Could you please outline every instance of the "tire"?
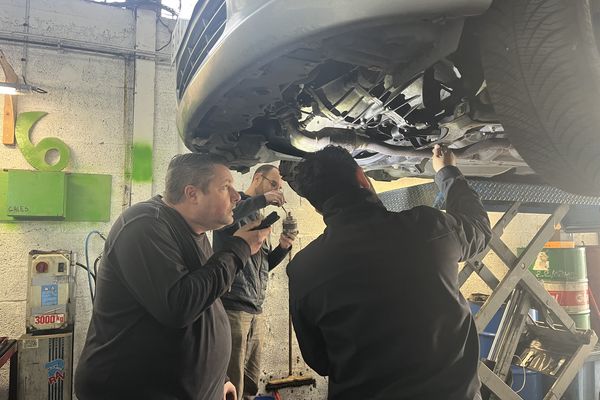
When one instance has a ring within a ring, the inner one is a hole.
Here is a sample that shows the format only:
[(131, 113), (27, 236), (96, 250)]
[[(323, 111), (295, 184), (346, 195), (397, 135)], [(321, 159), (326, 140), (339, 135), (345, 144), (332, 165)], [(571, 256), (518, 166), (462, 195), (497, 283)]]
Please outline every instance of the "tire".
[(495, 0), (491, 8), (479, 21), (480, 43), (484, 73), (494, 108), (512, 143), (523, 158), (547, 183), (572, 193), (600, 196), (600, 60), (588, 0)]

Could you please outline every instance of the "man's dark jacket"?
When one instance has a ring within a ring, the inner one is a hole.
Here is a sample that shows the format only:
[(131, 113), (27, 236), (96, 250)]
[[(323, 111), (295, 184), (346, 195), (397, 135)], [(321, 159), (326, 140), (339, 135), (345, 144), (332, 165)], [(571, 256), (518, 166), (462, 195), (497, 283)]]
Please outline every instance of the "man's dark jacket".
[(294, 327), (304, 359), (319, 374), (329, 376), (329, 399), (412, 400), (472, 400), (481, 387), (477, 376), (478, 340), (476, 328), (468, 306), (458, 288), (458, 264), (484, 250), (491, 236), (489, 220), (476, 193), (471, 190), (457, 168), (448, 166), (439, 171), (435, 179), (447, 198), (447, 213), (425, 206), (398, 213), (387, 211), (375, 195), (364, 189), (338, 195), (325, 203), (323, 215), (327, 227), (324, 233), (299, 253), (288, 266), (290, 305)]
[[(230, 289), (221, 299), (226, 310), (242, 311), (253, 314), (262, 314), (262, 306), (265, 299), (269, 272), (274, 268), (279, 265), (289, 251), (278, 246), (273, 249), (268, 241), (264, 241), (260, 251), (250, 257), (245, 267), (237, 273)], [(213, 232), (213, 246), (215, 251), (219, 251), (232, 235), (241, 227), (262, 217), (259, 211), (268, 205), (264, 195), (260, 195), (251, 197), (240, 191), (241, 200), (234, 209), (234, 224)]]
[(231, 348), (230, 328), (227, 316), (219, 298), (230, 286), (237, 271), (241, 269), (250, 255), (250, 248), (241, 238), (233, 238), (214, 255), (205, 234), (198, 235), (194, 233), (180, 214), (156, 196), (150, 200), (136, 204), (125, 211), (114, 224), (108, 236), (98, 276), (95, 302), (85, 345), (80, 358), (75, 377), (75, 392), (80, 400), (108, 400), (133, 399), (156, 400), (221, 400)]

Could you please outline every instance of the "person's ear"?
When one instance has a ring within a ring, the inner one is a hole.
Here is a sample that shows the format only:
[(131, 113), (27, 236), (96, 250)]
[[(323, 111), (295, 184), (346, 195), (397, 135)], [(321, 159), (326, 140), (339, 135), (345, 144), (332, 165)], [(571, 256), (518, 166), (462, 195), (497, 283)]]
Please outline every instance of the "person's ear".
[(197, 201), (199, 193), (199, 189), (196, 187), (192, 185), (186, 185), (184, 189), (184, 196), (186, 200), (188, 200)]
[(362, 168), (358, 167), (356, 169), (356, 178), (358, 183), (361, 188), (367, 189), (373, 192), (375, 192), (370, 180), (366, 175)]
[(362, 168), (358, 167), (356, 169), (356, 179), (358, 183), (361, 188), (370, 188), (370, 183)]

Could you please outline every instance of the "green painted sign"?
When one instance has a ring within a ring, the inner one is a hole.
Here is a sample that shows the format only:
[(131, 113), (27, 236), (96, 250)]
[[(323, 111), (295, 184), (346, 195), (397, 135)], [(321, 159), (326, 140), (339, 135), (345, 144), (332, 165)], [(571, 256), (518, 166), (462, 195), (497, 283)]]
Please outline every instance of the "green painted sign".
[[(57, 219), (68, 221), (106, 222), (110, 219), (112, 181), (111, 175), (66, 173), (60, 171), (66, 168), (70, 160), (70, 148), (61, 140), (54, 137), (43, 138), (36, 146), (30, 141), (30, 134), (33, 128), (47, 113), (38, 111), (19, 113), (15, 127), (15, 135), (18, 147), (26, 160), (38, 171), (0, 170), (0, 222), (20, 222), (26, 220), (40, 220)], [(149, 168), (151, 181), (152, 167), (151, 146), (147, 146), (150, 150), (149, 167), (146, 149), (142, 149), (137, 158), (138, 176), (145, 177)], [(58, 153), (58, 161), (52, 164), (47, 161), (48, 154), (54, 151)]]
[[(70, 151), (67, 145), (60, 139), (53, 137), (48, 137), (43, 139), (35, 146), (30, 139), (30, 131), (37, 122), (48, 113), (42, 112), (25, 112), (18, 115), (15, 130), (15, 134), (18, 146), (26, 160), (36, 169), (42, 171), (61, 171), (66, 167), (70, 159)], [(53, 150), (57, 151), (59, 155), (58, 161), (54, 164), (49, 164), (46, 160), (47, 153)]]
[(8, 170), (7, 213), (8, 217), (31, 219), (39, 218), (48, 219), (64, 219), (66, 206), (66, 181), (64, 172), (50, 171)]
[[(44, 180), (51, 181), (49, 174), (60, 174), (64, 176), (66, 187), (62, 186), (63, 194), (66, 199), (64, 207), (66, 207), (61, 220), (72, 222), (105, 222), (110, 221), (112, 177), (109, 175), (48, 172), (5, 170), (0, 170), (0, 222), (21, 222), (25, 220), (39, 220), (58, 219), (56, 213), (50, 214), (46, 209), (42, 215), (38, 211), (37, 216), (32, 214), (31, 202), (36, 203), (36, 199), (40, 201), (40, 206), (47, 207), (48, 193), (37, 183), (32, 184), (31, 179), (41, 176)], [(48, 190), (53, 191), (59, 190), (59, 185), (53, 183)], [(9, 174), (19, 178), (9, 184)], [(28, 201), (14, 202), (15, 198), (21, 198)]]

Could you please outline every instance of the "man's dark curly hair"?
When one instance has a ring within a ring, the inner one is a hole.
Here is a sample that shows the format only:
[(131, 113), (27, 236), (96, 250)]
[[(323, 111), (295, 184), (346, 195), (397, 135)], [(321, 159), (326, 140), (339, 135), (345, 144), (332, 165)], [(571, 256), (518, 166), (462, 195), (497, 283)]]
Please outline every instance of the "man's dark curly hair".
[(296, 188), (320, 213), (323, 209), (323, 204), (329, 199), (337, 194), (351, 191), (360, 187), (356, 177), (356, 170), (359, 166), (349, 152), (341, 147), (337, 146), (328, 146), (323, 149), (314, 153), (307, 154), (304, 159), (297, 168), (295, 179)]

